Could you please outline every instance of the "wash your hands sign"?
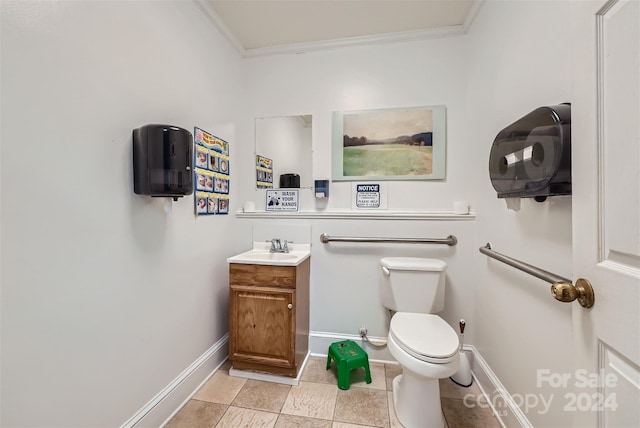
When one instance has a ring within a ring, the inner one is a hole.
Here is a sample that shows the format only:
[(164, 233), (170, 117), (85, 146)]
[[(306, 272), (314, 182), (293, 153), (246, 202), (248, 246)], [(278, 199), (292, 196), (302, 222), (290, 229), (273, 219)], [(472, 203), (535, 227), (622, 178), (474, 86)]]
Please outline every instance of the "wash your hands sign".
[(266, 190), (266, 200), (265, 211), (277, 211), (294, 212), (298, 211), (299, 199), (299, 190)]

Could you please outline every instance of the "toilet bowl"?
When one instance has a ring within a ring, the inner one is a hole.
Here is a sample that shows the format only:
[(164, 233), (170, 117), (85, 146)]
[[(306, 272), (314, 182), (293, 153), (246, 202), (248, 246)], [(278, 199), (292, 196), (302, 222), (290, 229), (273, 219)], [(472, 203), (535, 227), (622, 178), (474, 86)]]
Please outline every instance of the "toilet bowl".
[(387, 343), (390, 352), (403, 369), (403, 373), (393, 380), (393, 392), (394, 406), (398, 420), (407, 428), (444, 427), (444, 420), (442, 414), (440, 398), (439, 379), (451, 377), (459, 369), (459, 344), (457, 334), (444, 320), (436, 315), (428, 314), (404, 313), (395, 313), (392, 319)]
[(387, 343), (390, 352), (402, 368), (402, 374), (393, 379), (393, 397), (396, 416), (405, 428), (443, 428), (445, 423), (442, 413), (440, 398), (439, 379), (451, 377), (459, 368), (459, 339), (454, 329), (435, 313), (440, 312), (444, 307), (444, 273), (447, 265), (444, 261), (435, 259), (386, 257), (380, 260), (382, 274), (379, 288), (382, 305), (395, 313), (391, 319)]

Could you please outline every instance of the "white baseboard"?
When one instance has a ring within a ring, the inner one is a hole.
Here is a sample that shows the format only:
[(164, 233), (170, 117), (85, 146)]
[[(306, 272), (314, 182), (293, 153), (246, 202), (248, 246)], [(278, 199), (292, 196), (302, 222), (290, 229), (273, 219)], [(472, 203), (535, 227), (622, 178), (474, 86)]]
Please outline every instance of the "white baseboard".
[[(309, 345), (310, 353), (315, 356), (326, 356), (330, 345), (336, 341), (351, 340), (355, 342), (367, 352), (370, 361), (379, 362), (395, 362), (395, 360), (391, 355), (386, 346), (381, 348), (375, 347), (363, 340), (359, 335), (351, 334), (345, 334), (326, 332), (310, 331), (310, 340)], [(386, 337), (369, 337), (374, 343), (386, 342)]]
[(464, 350), (472, 353), (472, 358), (470, 362), (472, 372), (480, 389), (485, 396), (495, 415), (504, 427), (512, 427), (533, 428), (527, 417), (515, 403), (505, 388), (475, 347), (471, 345), (465, 345)]
[(226, 334), (196, 360), (120, 427), (127, 428), (159, 427), (164, 425), (191, 397), (206, 381), (226, 360), (228, 356), (228, 334)]
[(232, 368), (229, 369), (229, 376), (245, 378), (283, 384), (293, 386), (299, 385), (302, 374), (311, 354), (307, 353), (302, 364), (298, 369), (298, 375), (294, 378), (292, 377), (256, 372), (249, 370), (239, 370)]

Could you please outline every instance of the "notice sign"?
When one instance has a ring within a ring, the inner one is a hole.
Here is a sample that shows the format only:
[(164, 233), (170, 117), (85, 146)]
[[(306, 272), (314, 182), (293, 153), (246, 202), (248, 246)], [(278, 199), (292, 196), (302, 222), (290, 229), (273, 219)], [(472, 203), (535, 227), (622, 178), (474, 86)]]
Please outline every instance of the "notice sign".
[(386, 209), (387, 207), (385, 183), (355, 183), (353, 189), (353, 201), (352, 208), (361, 209)]
[(265, 211), (298, 211), (299, 191), (297, 190), (266, 190), (266, 200)]
[(358, 184), (356, 187), (356, 208), (380, 208), (380, 184)]

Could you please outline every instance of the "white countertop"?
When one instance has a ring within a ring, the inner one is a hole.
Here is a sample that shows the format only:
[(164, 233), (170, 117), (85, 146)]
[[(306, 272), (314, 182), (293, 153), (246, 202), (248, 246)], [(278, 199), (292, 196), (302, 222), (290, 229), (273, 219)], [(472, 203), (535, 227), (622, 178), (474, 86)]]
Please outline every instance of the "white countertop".
[(310, 244), (306, 244), (288, 243), (289, 253), (271, 253), (269, 250), (271, 245), (270, 242), (254, 242), (252, 249), (234, 256), (228, 258), (227, 263), (252, 264), (286, 266), (297, 266), (305, 260), (310, 257)]

